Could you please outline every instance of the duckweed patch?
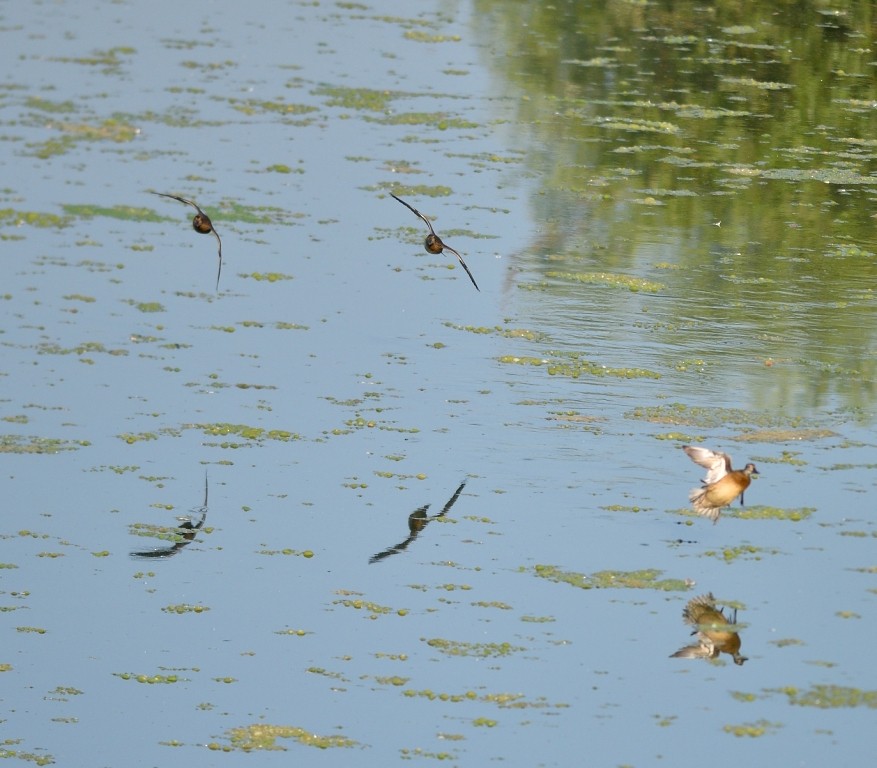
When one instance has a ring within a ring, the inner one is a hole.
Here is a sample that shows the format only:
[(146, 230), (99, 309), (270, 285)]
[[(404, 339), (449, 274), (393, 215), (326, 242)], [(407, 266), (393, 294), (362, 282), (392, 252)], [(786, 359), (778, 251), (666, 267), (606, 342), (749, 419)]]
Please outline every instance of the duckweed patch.
[(682, 579), (658, 579), (663, 572), (657, 569), (646, 569), (628, 572), (620, 571), (603, 571), (588, 575), (581, 573), (569, 571), (564, 571), (553, 565), (536, 565), (533, 570), (536, 576), (582, 589), (605, 588), (652, 589), (660, 591), (687, 591), (691, 587)]
[(432, 34), (419, 30), (407, 30), (404, 34), (405, 39), (416, 42), (429, 43), (458, 42), (462, 39), (457, 35), (445, 36), (447, 35)]
[(468, 130), (480, 128), (480, 124), (455, 117), (448, 117), (442, 113), (432, 112), (409, 112), (407, 113), (398, 113), (377, 117), (366, 115), (362, 119), (383, 125), (394, 126), (402, 125), (407, 126), (429, 126), (441, 131), (453, 129), (460, 130)]
[(666, 286), (661, 283), (623, 274), (600, 272), (579, 272), (547, 271), (546, 277), (567, 282), (579, 283), (595, 285), (604, 285), (613, 287), (624, 288), (632, 292), (642, 292), (657, 293), (663, 290)]
[(730, 513), (730, 516), (741, 519), (782, 520), (797, 522), (808, 519), (817, 509), (804, 507), (800, 508), (785, 509), (768, 506), (748, 506)]
[(306, 550), (300, 551), (289, 548), (285, 548), (280, 550), (269, 550), (265, 549), (257, 551), (257, 554), (271, 556), (277, 555), (288, 556), (297, 556), (309, 559), (315, 555), (312, 550)]
[(216, 424), (200, 424), (190, 425), (194, 428), (202, 430), (206, 434), (212, 436), (224, 436), (235, 435), (250, 441), (258, 443), (267, 440), (283, 442), (289, 442), (304, 439), (299, 435), (290, 431), (274, 429), (268, 430), (263, 428), (240, 424), (218, 423)]
[(166, 613), (180, 615), (190, 613), (200, 614), (209, 611), (211, 608), (201, 605), (193, 605), (182, 603), (184, 604), (174, 604), (163, 607), (161, 610)]
[[(411, 197), (430, 197), (434, 198), (450, 196), (453, 192), (452, 188), (441, 185), (403, 185), (396, 183), (387, 185), (396, 196), (408, 198)], [(420, 233), (422, 228), (406, 227), (406, 229)]]
[(730, 547), (720, 550), (708, 550), (703, 553), (704, 556), (719, 559), (729, 563), (739, 559), (752, 560), (760, 560), (766, 555), (774, 555), (779, 554), (779, 550), (773, 549), (767, 549), (750, 545), (742, 545), (734, 547)]
[(333, 601), (333, 605), (338, 605), (366, 612), (369, 619), (376, 619), (381, 615), (386, 615), (393, 613), (402, 616), (407, 614), (407, 609), (393, 609), (392, 607), (380, 605), (372, 602), (359, 599), (344, 598)]
[(36, 347), (37, 354), (47, 354), (64, 355), (73, 354), (81, 356), (88, 354), (105, 354), (116, 357), (124, 356), (128, 356), (128, 350), (118, 348), (116, 349), (108, 348), (103, 344), (99, 342), (82, 342), (72, 347), (63, 347), (55, 343), (42, 343)]
[(540, 367), (544, 366), (549, 374), (553, 376), (558, 375), (576, 379), (583, 375), (588, 375), (600, 377), (607, 376), (630, 379), (646, 378), (661, 379), (661, 374), (646, 369), (632, 368), (612, 368), (589, 361), (579, 352), (553, 352), (554, 358), (528, 357), (522, 357), (511, 355), (502, 356), (497, 359), (499, 363)]
[(39, 228), (44, 228), (57, 229), (66, 227), (72, 223), (71, 217), (39, 212), (23, 211), (19, 211), (12, 209), (0, 209), (0, 224), (4, 225), (17, 226), (27, 225)]
[[(293, 740), (302, 745), (321, 749), (354, 747), (359, 744), (352, 739), (339, 735), (321, 735), (296, 726), (286, 726), (259, 723), (227, 730), (230, 750), (249, 752), (257, 750), (276, 751), (287, 751), (287, 747), (277, 743), (280, 740)], [(214, 742), (207, 745), (209, 749), (225, 751), (224, 747)]]
[(230, 98), (229, 102), (233, 109), (247, 115), (253, 115), (263, 113), (280, 114), (286, 116), (297, 116), (306, 115), (318, 111), (317, 107), (306, 105), (285, 102), (281, 100), (271, 101), (253, 99), (241, 100)]
[(481, 658), (501, 658), (527, 649), (520, 646), (515, 646), (507, 642), (499, 643), (472, 643), (441, 638), (423, 639), (428, 646), (448, 656), (471, 656)]
[(830, 437), (836, 437), (837, 433), (829, 429), (812, 428), (790, 429), (770, 429), (747, 432), (734, 438), (737, 442), (785, 442), (823, 439)]
[(72, 217), (87, 219), (103, 217), (126, 221), (141, 222), (158, 222), (176, 220), (158, 215), (151, 209), (138, 207), (119, 205), (107, 207), (91, 204), (65, 204), (61, 206), (65, 212)]
[(246, 279), (252, 279), (261, 282), (267, 282), (272, 283), (294, 279), (292, 275), (281, 273), (272, 272), (268, 273), (254, 272), (249, 274), (243, 273), (238, 274), (240, 277)]
[(825, 709), (837, 709), (863, 707), (877, 709), (877, 690), (865, 690), (851, 687), (831, 685), (816, 685), (807, 690), (803, 691), (793, 686), (774, 689), (767, 689), (767, 693), (775, 693), (785, 695), (790, 705)]
[(38, 754), (20, 750), (11, 749), (6, 746), (15, 743), (15, 740), (8, 739), (3, 741), (4, 746), (0, 746), (0, 759), (9, 758), (13, 758), (32, 763), (37, 766), (46, 766), (55, 764), (56, 762), (54, 758), (51, 754), (45, 753)]
[(745, 737), (756, 738), (779, 730), (783, 725), (779, 723), (774, 723), (764, 720), (760, 720), (754, 723), (747, 723), (736, 725), (727, 725), (723, 726), (724, 732), (737, 737)]
[[(666, 424), (680, 426), (692, 426), (702, 428), (716, 428), (732, 425), (751, 425), (763, 427), (782, 426), (795, 427), (804, 421), (804, 417), (762, 412), (753, 412), (740, 409), (699, 406), (688, 406), (679, 402), (670, 404), (654, 406), (639, 406), (625, 413), (625, 418), (659, 424)], [(745, 440), (745, 437), (736, 437), (735, 440)]]
[(338, 86), (322, 86), (314, 90), (315, 94), (326, 98), (326, 105), (332, 107), (340, 107), (355, 110), (366, 110), (376, 112), (385, 112), (389, 107), (389, 102), (400, 94), (387, 90), (379, 90), (364, 88), (354, 88)]
[(529, 341), (542, 341), (547, 338), (547, 334), (537, 331), (529, 329), (513, 328), (507, 328), (500, 326), (487, 327), (481, 326), (461, 325), (446, 321), (443, 325), (454, 330), (462, 331), (479, 335), (496, 335), (505, 338), (520, 338)]
[(55, 454), (65, 451), (73, 451), (91, 444), (87, 441), (72, 441), (55, 438), (50, 438), (9, 434), (2, 434), (0, 438), (0, 453), (19, 454)]
[(174, 674), (165, 675), (161, 674), (148, 675), (148, 674), (128, 672), (123, 672), (119, 673), (113, 673), (114, 676), (127, 681), (133, 681), (138, 683), (152, 685), (157, 684), (161, 685), (168, 684), (174, 684), (180, 682), (189, 682), (189, 680)]

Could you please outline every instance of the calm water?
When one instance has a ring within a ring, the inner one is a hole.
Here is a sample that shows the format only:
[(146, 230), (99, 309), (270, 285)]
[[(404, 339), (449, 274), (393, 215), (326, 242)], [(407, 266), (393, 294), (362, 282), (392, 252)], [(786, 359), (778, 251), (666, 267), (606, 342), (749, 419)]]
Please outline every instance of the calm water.
[[(861, 640), (875, 628), (874, 475), (876, 104), (872, 5), (865, 3), (768, 8), (756, 3), (675, 4), (475, 2), (403, 10), (391, 3), (228, 4), (28, 3), (0, 12), (0, 154), (2, 485), (5, 501), (0, 534), (0, 728), (3, 756), (45, 764), (102, 766), (279, 763), (382, 765), (416, 759), (463, 765), (676, 765), (850, 765), (869, 747), (877, 689)], [(704, 443), (762, 471), (744, 499), (715, 525), (686, 513), (687, 492), (703, 475), (679, 448)], [(738, 607), (746, 665), (668, 658), (691, 640), (681, 612), (688, 599), (708, 591)], [(462, 253), (482, 291), (476, 292), (453, 255), (424, 252), (425, 225), (388, 195), (392, 191), (429, 216), (445, 242)], [(224, 267), (216, 293), (217, 241), (191, 229), (192, 209), (148, 190), (194, 199), (210, 216), (222, 239)]]

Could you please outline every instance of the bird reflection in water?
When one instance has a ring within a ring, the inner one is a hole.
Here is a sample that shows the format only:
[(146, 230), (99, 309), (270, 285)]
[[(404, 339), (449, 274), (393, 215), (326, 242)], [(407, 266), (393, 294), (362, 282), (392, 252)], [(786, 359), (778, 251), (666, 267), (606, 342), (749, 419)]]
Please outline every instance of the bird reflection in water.
[(462, 257), (457, 251), (443, 243), (442, 239), (435, 232), (429, 219), (418, 210), (394, 194), (390, 193), (391, 196), (410, 210), (427, 224), (429, 232), (424, 242), (424, 247), (427, 252), (436, 255), (440, 254), (446, 249), (456, 256), (469, 277), (475, 288), (480, 292), (480, 290), (471, 272)]
[(440, 512), (432, 517), (427, 515), (429, 504), (419, 508), (409, 515), (408, 520), (409, 535), (405, 540), (374, 555), (369, 560), (369, 564), (378, 562), (392, 555), (401, 553), (411, 544), (431, 521), (441, 518), (449, 512), (461, 494), (466, 484), (465, 479), (459, 486)]
[(173, 543), (166, 547), (144, 551), (133, 551), (129, 554), (134, 558), (152, 559), (173, 557), (194, 540), (197, 533), (204, 525), (208, 508), (208, 480), (205, 474), (204, 498), (202, 506), (191, 511), (195, 516), (200, 515), (200, 519), (193, 523), (191, 516), (178, 517), (179, 525), (174, 527), (154, 526), (137, 526), (146, 531), (145, 535), (165, 538), (170, 534), (173, 538)]
[(683, 621), (696, 628), (691, 633), (696, 636), (697, 644), (684, 647), (672, 654), (670, 658), (692, 658), (717, 659), (722, 652), (731, 655), (735, 664), (742, 665), (748, 659), (740, 654), (741, 640), (738, 632), (737, 619), (737, 609), (733, 608), (730, 616), (726, 617), (722, 609), (718, 608), (712, 592), (691, 599), (683, 610)]
[(149, 190), (153, 194), (175, 200), (181, 202), (194, 208), (197, 212), (192, 221), (193, 228), (197, 233), (206, 234), (212, 233), (216, 238), (218, 242), (218, 268), (216, 282), (216, 291), (218, 289), (222, 266), (222, 245), (220, 237), (206, 213), (193, 201), (177, 196), (169, 194), (161, 193)]

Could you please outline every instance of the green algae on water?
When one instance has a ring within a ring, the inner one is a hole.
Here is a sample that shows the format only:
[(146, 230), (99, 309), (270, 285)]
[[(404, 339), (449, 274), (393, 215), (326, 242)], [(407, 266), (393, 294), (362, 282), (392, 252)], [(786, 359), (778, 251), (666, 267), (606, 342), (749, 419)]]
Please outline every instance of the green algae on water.
[(775, 693), (785, 695), (790, 705), (826, 709), (837, 709), (863, 707), (877, 710), (877, 690), (864, 690), (857, 688), (833, 685), (815, 685), (804, 692), (793, 686), (774, 689), (765, 689), (769, 693)]
[(511, 654), (526, 650), (526, 648), (513, 645), (507, 642), (497, 643), (474, 643), (437, 638), (424, 639), (428, 646), (450, 656), (473, 656), (479, 658), (497, 658), (511, 655)]
[[(278, 740), (293, 740), (302, 745), (321, 749), (353, 747), (359, 744), (352, 739), (339, 735), (321, 735), (297, 726), (287, 726), (257, 723), (252, 725), (233, 728), (227, 731), (229, 742), (228, 750), (247, 752), (256, 750), (277, 751), (287, 751), (287, 747), (278, 744)], [(206, 746), (212, 750), (226, 751), (226, 748), (215, 742), (211, 742)]]
[(685, 580), (677, 579), (659, 579), (662, 571), (655, 569), (645, 569), (638, 571), (602, 571), (589, 575), (571, 571), (564, 571), (553, 565), (536, 565), (533, 570), (536, 576), (560, 583), (565, 583), (581, 589), (604, 588), (618, 588), (651, 589), (662, 591), (687, 591), (691, 588)]

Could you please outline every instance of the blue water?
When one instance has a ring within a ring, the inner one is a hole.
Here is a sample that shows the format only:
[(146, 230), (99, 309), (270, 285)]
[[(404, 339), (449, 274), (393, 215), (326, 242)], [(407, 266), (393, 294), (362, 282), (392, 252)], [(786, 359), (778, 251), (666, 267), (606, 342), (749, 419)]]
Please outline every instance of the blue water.
[[(520, 161), (529, 150), (526, 126), (512, 123), (516, 99), (492, 80), (491, 41), (479, 37), (469, 4), (436, 4), (403, 14), (392, 4), (253, 4), (30, 4), (6, 8), (1, 22), (3, 209), (63, 216), (68, 205), (146, 209), (162, 219), (71, 215), (65, 227), (39, 227), (3, 218), (0, 393), (5, 435), (61, 440), (61, 451), (3, 454), (0, 541), (2, 747), (18, 757), (63, 765), (178, 765), (290, 760), (282, 751), (231, 752), (230, 730), (263, 723), (353, 739), (356, 747), (321, 750), (281, 738), (275, 744), (313, 765), (371, 765), (443, 755), (458, 765), (632, 765), (716, 763), (846, 764), (868, 744), (869, 708), (794, 707), (775, 688), (829, 685), (869, 689), (870, 669), (861, 645), (874, 621), (873, 560), (873, 402), (867, 380), (828, 384), (764, 364), (778, 344), (731, 315), (716, 329), (693, 298), (688, 318), (666, 297), (584, 284), (574, 292), (525, 290), (542, 279), (545, 263), (530, 245), (552, 226), (538, 207), (538, 177)], [(759, 463), (762, 476), (746, 494), (747, 505), (814, 509), (802, 523), (723, 518), (717, 526), (681, 514), (701, 472), (678, 448), (691, 439)], [(690, 639), (680, 613), (688, 598), (707, 591), (742, 605), (744, 667), (667, 658)], [(634, 409), (675, 403), (773, 414), (783, 425), (826, 429), (821, 439), (738, 442), (736, 425), (680, 426), (636, 419)], [(651, 568), (691, 584), (689, 590), (578, 589), (536, 577), (540, 563), (583, 574)], [(648, 369), (661, 379), (548, 375), (545, 367), (500, 362), (501, 356), (538, 357), (573, 350), (606, 367)], [(423, 225), (385, 193), (395, 184), (450, 188), (448, 196), (403, 194), (465, 258), (482, 290), (477, 293), (452, 256), (422, 251)], [(205, 473), (209, 489), (205, 524), (172, 558), (131, 558), (169, 542), (134, 534), (144, 526), (173, 527), (203, 505)], [(215, 293), (216, 241), (192, 231), (190, 209), (147, 194), (150, 189), (187, 196), (207, 210), (223, 239), (224, 269)], [(373, 564), (370, 557), (408, 538), (408, 515), (425, 505), (437, 516), (464, 479), (467, 485), (446, 516), (431, 521), (402, 551)], [(393, 92), (384, 112), (330, 104), (326, 86)], [(633, 269), (651, 280), (678, 233), (657, 224)], [(432, 111), (468, 121), (472, 127), (385, 124), (388, 114)], [(137, 127), (131, 140), (82, 139), (84, 128), (118, 123)], [(724, 725), (769, 724), (761, 738), (732, 737)], [(258, 439), (209, 431), (222, 423), (266, 430)], [(81, 137), (61, 154), (35, 156), (43, 141)], [(255, 102), (315, 106), (313, 113), (283, 115)], [(460, 38), (428, 43), (405, 38), (411, 29)], [(117, 68), (82, 60), (117, 47)], [(129, 675), (177, 675), (173, 684), (139, 683)], [(457, 642), (469, 655), (442, 654), (435, 639)], [(503, 335), (496, 328), (539, 331), (540, 341)], [(69, 111), (49, 112), (31, 100), (72, 103)], [(726, 563), (722, 551), (751, 544), (754, 550)], [(688, 322), (680, 332), (655, 332), (656, 324)], [(234, 204), (265, 218), (254, 223), (234, 213)], [(501, 694), (520, 695), (519, 706), (498, 706)], [(281, 273), (292, 280), (256, 280), (255, 274)], [(200, 606), (199, 613), (161, 610), (172, 606)], [(779, 461), (791, 449), (800, 465)], [(862, 385), (859, 409), (849, 393)]]

